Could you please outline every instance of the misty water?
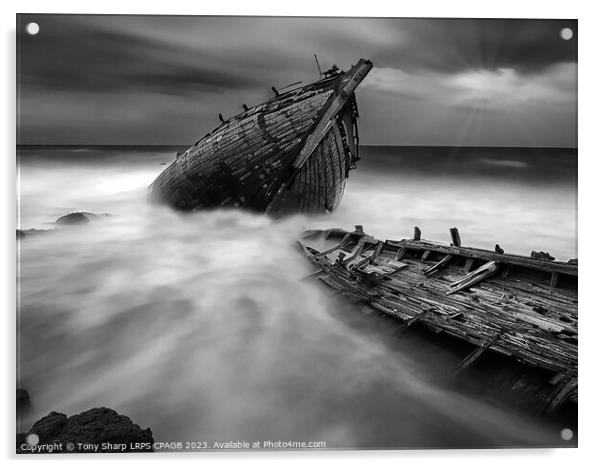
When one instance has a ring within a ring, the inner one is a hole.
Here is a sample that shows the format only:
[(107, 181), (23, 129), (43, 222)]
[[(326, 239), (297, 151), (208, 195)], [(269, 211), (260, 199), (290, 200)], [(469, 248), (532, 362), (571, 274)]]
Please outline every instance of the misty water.
[[(506, 446), (561, 445), (562, 421), (536, 416), (488, 393), (461, 392), (442, 378), (463, 357), (433, 342), (437, 339), (412, 333), (393, 338), (391, 324), (367, 318), (366, 311), (331, 297), (325, 289), (300, 279), (313, 270), (294, 246), (299, 233), (307, 228), (364, 226), (365, 231), (381, 238), (398, 239), (410, 236), (414, 225), (420, 226), (424, 238), (448, 241), (450, 226), (459, 227), (463, 244), (492, 249), (497, 242), (510, 254), (544, 250), (563, 260), (577, 257), (576, 232), (576, 151), (568, 150), (477, 149), (365, 147), (337, 212), (322, 217), (296, 216), (278, 220), (243, 211), (220, 210), (184, 215), (146, 202), (146, 188), (176, 152), (162, 148), (20, 148), (19, 152), (19, 227), (53, 230), (25, 238), (19, 244), (17, 385), (29, 391), (33, 402), (16, 423), (19, 432), (53, 410), (71, 415), (93, 407), (108, 405), (144, 428), (151, 426), (156, 441), (325, 441), (328, 448)], [(86, 226), (58, 227), (51, 222), (73, 210), (112, 214)]]

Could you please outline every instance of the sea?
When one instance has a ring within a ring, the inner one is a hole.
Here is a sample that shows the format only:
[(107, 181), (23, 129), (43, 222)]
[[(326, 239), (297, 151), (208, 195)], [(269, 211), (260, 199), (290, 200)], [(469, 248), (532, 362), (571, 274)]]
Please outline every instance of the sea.
[[(363, 146), (357, 170), (352, 171), (341, 203), (335, 212), (319, 216), (295, 215), (280, 219), (242, 210), (221, 209), (184, 214), (147, 202), (147, 187), (182, 147), (82, 147), (22, 146), (17, 149), (18, 228), (48, 230), (21, 240), (18, 245), (17, 386), (30, 392), (31, 404), (17, 415), (17, 431), (21, 433), (52, 410), (71, 415), (102, 405), (123, 413), (143, 428), (150, 427), (156, 441), (223, 443), (245, 441), (323, 442), (326, 448), (438, 448), (575, 446), (577, 433), (576, 418), (553, 418), (530, 412), (512, 398), (501, 398), (484, 377), (470, 373), (472, 391), (464, 391), (446, 378), (465, 355), (445, 345), (434, 335), (411, 330), (398, 337), (391, 322), (334, 296), (326, 288), (302, 279), (313, 271), (296, 246), (296, 240), (304, 229), (363, 226), (365, 231), (381, 239), (408, 239), (417, 225), (426, 239), (449, 242), (449, 228), (458, 227), (463, 245), (493, 249), (497, 243), (508, 253), (529, 255), (532, 250), (545, 251), (561, 261), (577, 257), (577, 149), (552, 148), (494, 148)], [(96, 212), (101, 218), (84, 226), (55, 226), (56, 218), (74, 211)], [(567, 441), (560, 434), (567, 427), (575, 436)]]

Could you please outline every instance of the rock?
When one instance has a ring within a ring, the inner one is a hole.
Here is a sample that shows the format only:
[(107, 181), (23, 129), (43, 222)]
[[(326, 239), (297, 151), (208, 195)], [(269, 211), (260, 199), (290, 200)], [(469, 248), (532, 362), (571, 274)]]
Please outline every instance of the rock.
[(49, 441), (60, 435), (67, 421), (66, 415), (56, 412), (52, 412), (36, 422), (28, 432), (37, 434), (41, 442)]
[(17, 408), (19, 408), (29, 404), (30, 400), (30, 397), (27, 391), (23, 389), (17, 389), (16, 392), (16, 400)]
[(56, 224), (63, 225), (75, 225), (88, 224), (90, 221), (90, 219), (95, 219), (98, 217), (91, 213), (79, 212), (75, 212), (59, 217), (55, 222)]
[[(27, 434), (17, 434), (17, 453), (31, 453), (22, 448), (26, 435), (33, 433), (39, 436), (39, 443), (60, 445), (56, 452), (71, 452), (88, 453), (97, 451), (80, 447), (78, 444), (92, 444), (98, 447), (98, 452), (146, 452), (153, 451), (153, 440), (151, 428), (142, 429), (128, 418), (109, 408), (94, 408), (68, 418), (63, 414), (53, 412), (36, 422)], [(67, 449), (69, 443), (71, 450)]]
[(95, 221), (100, 219), (103, 217), (108, 217), (112, 215), (109, 213), (105, 213), (99, 214), (88, 212), (75, 212), (59, 217), (55, 222), (55, 224), (64, 225), (76, 225), (87, 224), (91, 221)]
[(16, 232), (16, 238), (18, 239), (22, 239), (31, 235), (35, 235), (47, 232), (47, 230), (43, 230), (33, 229), (23, 230), (17, 229)]
[(567, 263), (570, 264), (574, 265), (578, 265), (578, 259), (576, 258), (572, 258), (574, 259), (569, 259)]

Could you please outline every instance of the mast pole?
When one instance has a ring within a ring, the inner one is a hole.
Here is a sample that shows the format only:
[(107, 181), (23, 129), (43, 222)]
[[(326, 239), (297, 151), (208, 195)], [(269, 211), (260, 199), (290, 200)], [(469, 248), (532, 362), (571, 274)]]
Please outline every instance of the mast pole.
[(320, 79), (322, 76), (322, 74), (320, 66), (318, 61), (317, 56), (315, 53), (314, 56), (317, 66), (319, 73)]

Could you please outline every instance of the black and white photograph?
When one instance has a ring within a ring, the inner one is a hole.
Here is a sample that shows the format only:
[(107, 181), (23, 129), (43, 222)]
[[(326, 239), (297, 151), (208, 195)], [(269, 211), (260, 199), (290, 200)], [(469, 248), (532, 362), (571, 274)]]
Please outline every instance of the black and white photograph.
[(574, 448), (578, 446), (578, 141), (577, 90), (579, 26), (576, 18), (232, 16), (19, 13), (16, 17), (16, 450), (18, 457), (46, 454), (158, 453), (339, 451), (344, 450)]

